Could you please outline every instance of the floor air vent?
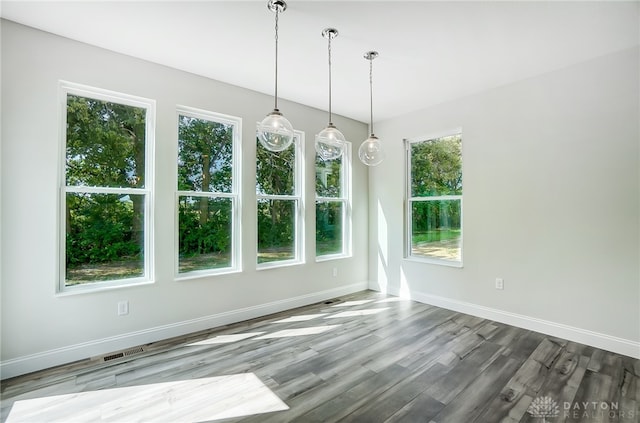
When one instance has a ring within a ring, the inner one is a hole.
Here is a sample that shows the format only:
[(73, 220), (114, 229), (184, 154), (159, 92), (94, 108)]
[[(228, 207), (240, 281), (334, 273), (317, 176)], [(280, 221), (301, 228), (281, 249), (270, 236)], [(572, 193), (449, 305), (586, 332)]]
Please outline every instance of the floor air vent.
[(103, 361), (105, 362), (113, 360), (130, 356), (144, 352), (144, 348), (142, 347), (138, 347), (108, 355), (103, 357)]

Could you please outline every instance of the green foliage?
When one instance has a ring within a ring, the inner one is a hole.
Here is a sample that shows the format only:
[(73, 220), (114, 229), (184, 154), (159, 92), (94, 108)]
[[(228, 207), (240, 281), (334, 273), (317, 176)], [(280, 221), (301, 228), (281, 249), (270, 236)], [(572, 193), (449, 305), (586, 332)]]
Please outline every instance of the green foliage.
[[(411, 196), (416, 197), (428, 197), (448, 195), (462, 195), (461, 134), (416, 143), (411, 144)], [(412, 237), (414, 242), (432, 242), (455, 238), (461, 227), (461, 200), (441, 200), (411, 201)]]
[[(178, 133), (178, 190), (183, 191), (231, 193), (233, 189), (233, 126), (213, 121), (180, 115)], [(178, 240), (180, 272), (209, 268), (230, 266), (232, 211), (232, 200), (228, 198), (218, 198), (202, 196), (182, 196), (179, 200), (179, 235)]]
[(275, 195), (295, 195), (295, 148), (293, 144), (288, 148), (281, 152), (272, 152), (266, 149), (258, 142), (256, 142), (256, 189), (258, 194)]
[[(270, 261), (274, 259), (292, 258), (295, 235), (295, 224), (296, 200), (274, 199), (263, 199), (258, 201), (257, 211), (258, 241), (259, 262)], [(276, 153), (267, 150), (256, 140), (256, 189), (258, 194), (267, 195), (295, 195), (295, 157), (296, 151), (293, 145), (284, 151)], [(271, 257), (263, 254), (271, 250), (287, 253)]]
[(412, 229), (412, 235), (430, 233), (434, 236), (440, 236), (440, 232), (444, 230), (460, 230), (461, 226), (461, 204), (460, 200), (444, 200), (440, 201), (415, 201), (411, 203)]
[(460, 134), (411, 144), (411, 193), (412, 197), (447, 195), (462, 195), (461, 135)]
[(325, 161), (320, 156), (316, 155), (316, 192), (319, 197), (331, 197), (336, 198), (342, 196), (342, 163), (343, 157), (338, 158), (338, 159)]
[[(65, 178), (67, 187), (145, 188), (146, 109), (68, 94), (67, 101), (66, 163)], [(102, 273), (83, 280), (109, 279), (110, 275), (139, 275), (143, 273), (144, 239), (144, 195), (70, 193), (66, 196), (66, 262), (68, 273), (78, 275), (90, 265), (101, 267)], [(233, 125), (180, 115), (178, 131), (178, 191), (229, 193), (233, 192)], [(230, 266), (232, 222), (232, 199), (193, 195), (181, 195), (178, 201), (179, 230), (178, 237), (180, 271)], [(257, 202), (259, 261), (279, 260), (294, 257), (296, 200), (264, 199)], [(294, 146), (280, 153), (271, 152), (256, 143), (256, 191), (264, 195), (296, 195), (295, 178), (296, 150)], [(342, 203), (338, 201), (319, 204), (317, 216), (318, 250), (327, 253), (340, 252), (342, 247)], [(326, 162), (318, 159), (316, 186), (318, 196), (338, 198), (342, 195), (342, 159)], [(109, 274), (108, 268), (125, 267)], [(77, 283), (76, 279), (69, 277), (69, 283)]]
[[(455, 228), (460, 226), (460, 200), (443, 200), (441, 201), (421, 201), (412, 203), (412, 216), (414, 216), (414, 228), (420, 231), (427, 231), (433, 228), (447, 227), (448, 228), (454, 227)], [(421, 222), (437, 222), (439, 223), (424, 224)]]
[(459, 239), (461, 231), (459, 230), (444, 229), (442, 230), (433, 230), (422, 232), (412, 234), (412, 244), (415, 245), (421, 243), (428, 243), (448, 240), (451, 239)]
[[(343, 233), (342, 235), (343, 203), (340, 201), (321, 201), (316, 203), (316, 255), (338, 254), (343, 252)], [(343, 180), (342, 165), (343, 157), (333, 160), (324, 161), (320, 156), (316, 155), (316, 192), (318, 197), (331, 198), (339, 198), (343, 196), (342, 187)]]
[(294, 240), (295, 218), (295, 200), (286, 200), (264, 199), (258, 201), (258, 245), (260, 250), (270, 248), (287, 247), (293, 245)]
[(108, 263), (120, 260), (134, 260), (142, 255), (142, 245), (136, 242), (132, 222), (143, 217), (134, 215), (133, 201), (126, 196), (110, 194), (76, 194), (68, 193), (66, 202), (68, 214), (68, 220), (66, 242), (66, 265), (71, 268), (88, 263)]
[(232, 191), (233, 126), (211, 121), (179, 115), (178, 190), (187, 191), (221, 192), (228, 193)]
[(67, 99), (66, 167), (66, 183), (70, 186), (130, 187), (144, 187), (145, 121), (146, 109), (82, 97), (69, 95)]
[[(204, 197), (181, 197), (179, 208), (179, 237), (180, 255), (185, 256), (227, 251), (231, 244), (230, 233), (231, 201), (226, 199), (208, 199)], [(199, 202), (208, 201), (208, 218), (204, 224), (200, 224), (201, 215)]]
[[(145, 160), (146, 109), (72, 95), (67, 96), (66, 160), (65, 179), (67, 186), (109, 187), (114, 188), (144, 188)], [(100, 194), (68, 193), (66, 199), (66, 260), (68, 275), (73, 273), (73, 269), (89, 264), (108, 264), (120, 261), (131, 261), (135, 263), (129, 274), (142, 274), (144, 195)], [(88, 279), (103, 279), (99, 274)]]
[(316, 255), (333, 254), (343, 253), (342, 233), (343, 213), (343, 203), (336, 201), (320, 202), (316, 203)]

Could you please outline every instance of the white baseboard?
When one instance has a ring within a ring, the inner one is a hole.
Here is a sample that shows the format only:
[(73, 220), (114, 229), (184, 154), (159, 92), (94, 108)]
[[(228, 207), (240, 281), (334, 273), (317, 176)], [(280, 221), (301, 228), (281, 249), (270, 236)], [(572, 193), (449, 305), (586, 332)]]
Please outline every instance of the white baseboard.
[[(633, 341), (558, 323), (528, 316), (504, 311), (444, 297), (412, 291), (409, 297), (415, 301), (499, 322), (576, 342), (639, 359), (640, 359), (640, 343)], [(390, 295), (400, 295), (396, 289), (390, 289)]]
[(368, 289), (367, 281), (340, 287), (245, 308), (147, 329), (107, 338), (86, 342), (0, 362), (1, 379), (5, 379), (55, 366), (89, 358), (170, 338), (239, 322), (303, 306)]

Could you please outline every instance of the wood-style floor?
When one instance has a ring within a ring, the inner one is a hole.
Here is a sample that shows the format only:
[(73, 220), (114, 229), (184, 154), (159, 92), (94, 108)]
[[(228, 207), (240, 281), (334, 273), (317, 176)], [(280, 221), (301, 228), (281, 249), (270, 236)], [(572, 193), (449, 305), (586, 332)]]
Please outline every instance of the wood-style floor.
[(639, 422), (640, 395), (640, 364), (639, 360), (541, 334), (423, 304), (368, 291), (250, 321), (145, 346), (143, 353), (109, 361), (89, 360), (2, 381), (2, 422), (69, 422), (88, 421), (194, 422), (209, 421), (278, 422), (546, 422)]

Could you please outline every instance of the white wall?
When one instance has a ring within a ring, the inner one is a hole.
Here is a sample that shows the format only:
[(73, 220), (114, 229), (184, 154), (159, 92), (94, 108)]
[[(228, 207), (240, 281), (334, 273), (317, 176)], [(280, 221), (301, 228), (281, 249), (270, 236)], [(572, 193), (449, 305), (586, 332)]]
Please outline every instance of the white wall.
[[(353, 258), (315, 263), (315, 178), (313, 142), (315, 134), (327, 125), (327, 112), (281, 100), (280, 108), (296, 128), (306, 133), (306, 264), (284, 268), (256, 271), (255, 266), (255, 126), (272, 108), (272, 97), (86, 45), (6, 21), (2, 21), (2, 262), (1, 280), (2, 298), (2, 376), (6, 377), (159, 339), (292, 307), (367, 288), (368, 215), (367, 210), (367, 170), (355, 159), (353, 171)], [(157, 100), (155, 225), (156, 279), (155, 284), (80, 295), (56, 296), (56, 263), (58, 154), (60, 143), (58, 80), (65, 80)], [(243, 273), (174, 282), (174, 200), (177, 141), (175, 106), (180, 104), (243, 118), (242, 235)], [(336, 115), (334, 122), (355, 145), (367, 136), (367, 126)], [(130, 301), (130, 315), (118, 317), (116, 305), (121, 299)], [(332, 267), (338, 267), (338, 277), (332, 278)], [(211, 60), (234, 60), (217, 58), (211, 54)]]
[[(639, 49), (635, 48), (377, 124), (377, 132), (388, 154), (386, 161), (370, 172), (370, 275), (374, 289), (410, 295), (414, 299), (484, 316), (640, 357), (640, 287), (639, 78)], [(403, 139), (436, 133), (459, 127), (463, 130), (463, 171), (464, 267), (460, 269), (403, 260), (403, 203), (404, 175), (394, 170), (404, 168)], [(504, 291), (494, 290), (495, 277), (504, 278)]]

